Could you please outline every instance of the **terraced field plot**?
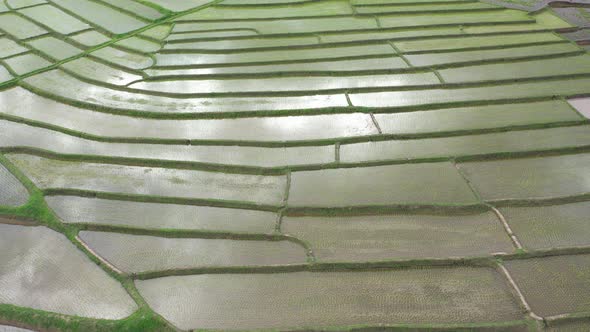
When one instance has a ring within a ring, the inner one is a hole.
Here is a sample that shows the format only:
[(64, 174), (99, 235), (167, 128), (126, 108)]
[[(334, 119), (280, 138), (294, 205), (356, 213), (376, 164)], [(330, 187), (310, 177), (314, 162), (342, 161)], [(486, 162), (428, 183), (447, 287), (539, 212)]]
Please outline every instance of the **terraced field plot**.
[(417, 331), (590, 331), (590, 55), (586, 52), (590, 12), (582, 1), (472, 0), (0, 0), (0, 331), (12, 331), (340, 330), (375, 329)]

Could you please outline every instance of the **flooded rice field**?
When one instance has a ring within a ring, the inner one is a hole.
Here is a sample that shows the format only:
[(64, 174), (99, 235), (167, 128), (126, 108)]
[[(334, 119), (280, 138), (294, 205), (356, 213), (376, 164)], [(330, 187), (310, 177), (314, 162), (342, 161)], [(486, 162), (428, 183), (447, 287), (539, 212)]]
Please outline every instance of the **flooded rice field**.
[(590, 330), (590, 54), (590, 8), (585, 1), (518, 0), (0, 0), (0, 332), (47, 331), (116, 331), (261, 330), (350, 331), (354, 330), (564, 332)]

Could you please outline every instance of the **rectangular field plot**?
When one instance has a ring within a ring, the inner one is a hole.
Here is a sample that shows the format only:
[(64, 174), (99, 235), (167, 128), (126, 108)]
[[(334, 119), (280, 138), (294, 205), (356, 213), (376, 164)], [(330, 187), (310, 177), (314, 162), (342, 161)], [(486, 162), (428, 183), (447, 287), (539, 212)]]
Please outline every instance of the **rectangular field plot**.
[(278, 205), (282, 202), (285, 191), (286, 181), (285, 176), (268, 176), (233, 174), (161, 168), (157, 168), (76, 162), (67, 162), (25, 155), (7, 155), (39, 188), (65, 188), (96, 191), (106, 191), (124, 194), (167, 196), (187, 198), (237, 201), (253, 204), (261, 204)]
[(43, 58), (35, 54), (31, 53), (26, 53), (28, 54), (19, 55), (15, 57), (5, 60), (7, 65), (18, 74), (20, 75), (35, 71), (36, 70), (47, 67), (51, 65), (51, 63)]
[(586, 246), (590, 245), (590, 202), (571, 203), (571, 204), (532, 207), (508, 207), (500, 209), (518, 238), (525, 247), (532, 249), (547, 249), (565, 247)]
[(46, 5), (42, 6), (38, 6), (20, 10), (19, 12), (38, 22), (41, 22), (54, 31), (63, 35), (69, 34), (90, 28), (90, 25), (85, 23), (55, 7), (50, 5)]
[(252, 166), (261, 167), (281, 167), (299, 165), (322, 164), (335, 162), (335, 145), (292, 147), (264, 147), (191, 145), (183, 144), (175, 145), (99, 142), (85, 139), (42, 128), (33, 127), (0, 119), (0, 147), (27, 147), (71, 155), (90, 155), (108, 157), (133, 158), (206, 163), (222, 165)]
[(52, 210), (66, 223), (87, 223), (150, 229), (172, 229), (195, 230), (218, 232), (247, 233), (269, 234), (273, 232), (275, 228), (277, 217), (275, 213), (261, 211), (185, 205), (135, 202), (111, 200), (70, 196), (46, 196), (46, 201)]
[(253, 29), (262, 34), (287, 34), (308, 33), (332, 31), (360, 30), (367, 29), (377, 29), (378, 27), (374, 18), (368, 17), (335, 17), (333, 18), (318, 18), (296, 19), (269, 20), (249, 21), (234, 21), (220, 22), (222, 21), (206, 22), (186, 23), (180, 22), (176, 24), (173, 31), (178, 32), (203, 31), (235, 29)]
[(146, 19), (155, 20), (163, 16), (163, 14), (153, 8), (134, 1), (135, 0), (101, 0), (114, 6), (133, 13), (142, 17)]
[(105, 47), (91, 53), (92, 56), (114, 64), (122, 66), (126, 68), (139, 70), (140, 69), (144, 69), (154, 64), (154, 60), (150, 57), (146, 55), (124, 51), (113, 47)]
[(0, 15), (0, 29), (4, 30), (7, 33), (19, 39), (24, 39), (33, 37), (45, 34), (47, 31), (36, 24), (29, 21), (15, 14), (10, 13)]
[(355, 6), (364, 6), (387, 5), (397, 5), (411, 3), (419, 4), (421, 3), (425, 3), (429, 4), (438, 3), (444, 4), (449, 3), (465, 2), (469, 2), (469, 0), (350, 0), (350, 3)]
[(109, 276), (96, 264), (91, 261), (64, 236), (45, 227), (31, 227), (0, 224), (0, 286), (0, 303), (7, 304), (70, 315), (106, 319), (121, 319), (129, 316), (138, 308), (119, 282)]
[[(360, 113), (281, 117), (238, 118), (191, 120), (165, 120), (143, 119), (95, 112), (59, 103), (33, 94), (20, 87), (0, 92), (0, 112), (99, 136), (128, 137), (240, 141), (254, 141), (258, 142), (316, 140), (336, 138), (374, 135), (378, 132), (369, 115)], [(15, 123), (10, 125), (14, 136), (9, 137), (5, 134), (6, 139), (21, 139), (32, 144), (31, 137), (25, 137), (26, 133), (15, 132), (18, 127), (33, 130), (33, 127)], [(212, 160), (231, 160), (238, 156), (230, 155), (211, 156)], [(243, 149), (227, 146), (227, 151), (256, 151), (256, 149)], [(276, 155), (284, 155), (279, 149), (274, 149)], [(8, 122), (2, 121), (4, 128), (9, 128)], [(64, 147), (72, 150), (76, 151), (75, 147)], [(200, 147), (204, 152), (208, 149), (204, 147)], [(35, 142), (40, 145), (47, 142)], [(315, 147), (309, 147), (309, 152)], [(258, 163), (266, 161), (259, 159)], [(34, 129), (39, 130), (49, 131), (45, 129)], [(75, 138), (66, 138), (71, 141)]]
[(0, 37), (0, 58), (11, 56), (16, 54), (23, 53), (28, 51), (28, 49), (9, 39), (5, 37)]
[(237, 37), (250, 36), (255, 37), (258, 35), (255, 30), (244, 29), (238, 29), (224, 30), (217, 31), (217, 30), (197, 32), (186, 32), (174, 34), (172, 33), (165, 37), (167, 42), (176, 41), (185, 41), (188, 39), (194, 40), (210, 38), (214, 38), (218, 39), (225, 38)]
[(569, 99), (568, 102), (570, 104), (584, 117), (588, 119), (590, 119), (590, 98), (576, 98), (572, 99)]
[[(135, 18), (100, 3), (89, 0), (55, 0), (52, 2), (76, 14), (86, 18), (86, 19), (102, 28), (115, 34), (120, 34), (141, 28), (147, 24)], [(88, 13), (92, 13), (92, 15), (88, 15)]]
[(210, 7), (200, 11), (180, 17), (177, 21), (189, 20), (238, 20), (261, 19), (271, 19), (295, 17), (332, 16), (349, 15), (353, 13), (351, 6), (347, 3), (343, 1), (329, 1), (327, 2), (311, 2), (288, 6), (271, 6), (247, 7), (249, 6), (235, 8), (231, 6), (220, 6)]
[(54, 37), (46, 37), (44, 38), (36, 39), (28, 43), (29, 45), (54, 59), (58, 60), (62, 60), (80, 54), (82, 50), (66, 42), (61, 40)]
[(427, 28), (404, 30), (392, 30), (394, 31), (381, 30), (354, 32), (332, 32), (319, 34), (319, 35), (323, 43), (332, 43), (358, 41), (381, 40), (391, 40), (407, 38), (424, 37), (451, 35), (458, 35), (462, 34), (460, 28), (456, 27), (446, 27), (440, 28), (437, 27), (433, 28)]
[(529, 16), (523, 11), (509, 10), (503, 11), (493, 11), (465, 13), (443, 13), (434, 15), (430, 14), (401, 15), (387, 15), (379, 16), (380, 24), (382, 28), (399, 28), (429, 26), (450, 25), (493, 23), (519, 23), (534, 22), (534, 19)]
[(389, 57), (368, 59), (343, 60), (284, 64), (276, 64), (258, 65), (238, 66), (218, 67), (185, 69), (149, 69), (145, 72), (154, 77), (169, 75), (204, 75), (227, 74), (244, 74), (294, 72), (342, 72), (362, 70), (381, 70), (407, 68), (409, 66), (399, 57), (393, 56)]
[(340, 169), (334, 169), (299, 172), (293, 172), (292, 177), (289, 198), (289, 206), (296, 207), (336, 207), (408, 204), (475, 204), (477, 200), (466, 183), (449, 161), (439, 163), (431, 163)]
[(211, 2), (210, 0), (152, 0), (151, 2), (155, 4), (170, 10), (175, 11), (182, 11), (187, 10), (201, 6)]
[(137, 52), (146, 53), (152, 53), (157, 51), (161, 49), (162, 45), (151, 40), (144, 39), (139, 37), (130, 37), (132, 38), (127, 38), (120, 41), (113, 45), (124, 47), (133, 50)]
[(408, 140), (398, 140), (360, 143), (340, 145), (340, 161), (345, 162), (357, 162), (387, 160), (396, 160), (468, 156), (505, 153), (505, 154), (532, 151), (539, 151), (590, 146), (590, 126), (556, 128), (496, 133), (476, 135), (471, 135), (437, 138), (431, 138)]
[(111, 40), (103, 34), (93, 30), (92, 31), (88, 31), (69, 37), (73, 40), (85, 46), (89, 47), (101, 44)]
[(543, 102), (494, 105), (442, 109), (429, 111), (406, 112), (386, 114), (375, 114), (376, 119), (383, 133), (390, 134), (404, 134), (435, 133), (507, 127), (559, 122), (580, 121), (581, 117), (565, 102), (555, 100)]
[(141, 76), (125, 72), (119, 69), (116, 69), (107, 65), (92, 60), (88, 58), (81, 58), (76, 60), (68, 62), (61, 66), (65, 69), (72, 72), (77, 75), (90, 79), (110, 84), (121, 85), (125, 85), (138, 80), (142, 80)]
[[(316, 45), (320, 42), (317, 37), (309, 36), (294, 37), (268, 38), (229, 39), (225, 39), (209, 41), (187, 41), (183, 42), (181, 39), (183, 35), (173, 35), (173, 38), (168, 38), (164, 49), (169, 50), (179, 49), (186, 50), (244, 50), (260, 48), (267, 48), (309, 45)], [(292, 51), (300, 52), (302, 50), (292, 49)], [(188, 38), (192, 37), (187, 35)], [(172, 40), (175, 42), (170, 42)]]
[(157, 54), (157, 67), (189, 66), (228, 65), (233, 63), (238, 64), (263, 64), (267, 62), (311, 61), (343, 58), (373, 56), (391, 56), (396, 53), (390, 45), (382, 44), (377, 45), (346, 46), (336, 47), (324, 47), (295, 49), (260, 51), (248, 51), (235, 53), (215, 54), (184, 53), (164, 54)]
[[(30, 332), (33, 330), (24, 329), (6, 325), (0, 325), (0, 332)], [(1, 10), (1, 4), (0, 6), (0, 12)]]
[(180, 238), (168, 238), (100, 232), (94, 232), (82, 231), (79, 236), (82, 240), (99, 255), (123, 271), (130, 273), (206, 267), (253, 266), (288, 264), (301, 264), (306, 262), (305, 248), (291, 241), (264, 241), (216, 239)]
[(320, 77), (293, 77), (271, 78), (235, 79), (213, 80), (187, 80), (155, 81), (147, 81), (130, 84), (130, 88), (171, 93), (177, 93), (182, 90), (188, 93), (227, 93), (254, 92), (276, 92), (305, 91), (320, 92), (324, 90), (335, 90), (361, 88), (410, 86), (427, 85), (436, 85), (441, 83), (434, 73), (415, 73), (411, 74), (374, 75), (339, 77), (328, 76)]
[(288, 110), (313, 109), (335, 107), (348, 107), (345, 94), (329, 95), (318, 95), (287, 97), (255, 97), (233, 98), (197, 98), (179, 99), (147, 95), (116, 90), (86, 83), (76, 79), (59, 70), (53, 70), (27, 78), (25, 82), (44, 92), (89, 105), (119, 109), (145, 112), (184, 113), (214, 113), (260, 111), (273, 111), (277, 112)]
[(569, 155), (532, 158), (466, 163), (460, 164), (467, 177), (484, 200), (520, 199), (538, 199), (585, 194), (590, 192), (590, 174), (588, 170), (590, 163), (590, 154)]
[(580, 319), (569, 321), (556, 323), (552, 323), (547, 329), (548, 332), (577, 332), (590, 330), (590, 319), (586, 318), (580, 318)]
[(496, 32), (510, 32), (523, 31), (546, 30), (554, 30), (574, 27), (573, 25), (567, 22), (552, 11), (547, 10), (540, 11), (529, 13), (529, 16), (535, 19), (535, 24), (506, 24), (508, 25), (476, 26), (478, 25), (464, 27), (464, 31), (470, 34)]
[(4, 66), (0, 65), (0, 83), (11, 80), (13, 77)]
[(431, 66), (483, 61), (507, 59), (517, 59), (538, 56), (549, 55), (572, 54), (580, 54), (580, 48), (570, 43), (557, 43), (555, 44), (533, 46), (525, 46), (501, 49), (481, 50), (455, 52), (439, 53), (411, 54), (406, 56), (409, 62), (416, 66)]
[(554, 34), (545, 32), (539, 33), (514, 34), (495, 36), (487, 36), (459, 37), (434, 39), (430, 39), (396, 42), (395, 45), (403, 52), (428, 51), (434, 51), (470, 48), (478, 48), (490, 46), (498, 46), (517, 45), (531, 43), (554, 42), (563, 41), (564, 39)]
[(136, 36), (141, 37), (146, 37), (149, 39), (155, 39), (161, 41), (162, 41), (168, 37), (172, 29), (172, 24), (170, 23), (162, 23), (148, 29), (144, 31), (143, 31)]
[(567, 96), (585, 93), (590, 89), (590, 79), (583, 78), (579, 79), (572, 78), (560, 80), (543, 80), (542, 82), (499, 84), (493, 86), (458, 88), (383, 92), (353, 93), (349, 95), (353, 105), (367, 107), (402, 107), (428, 105), (452, 104), (462, 102), (485, 101), (512, 101), (516, 99), (555, 96)]
[(6, 0), (5, 3), (14, 9), (17, 9), (32, 6), (43, 4), (48, 2), (45, 0)]
[(555, 76), (567, 76), (579, 74), (586, 74), (590, 73), (590, 55), (583, 55), (581, 56), (555, 59), (508, 63), (484, 65), (472, 66), (457, 68), (440, 70), (439, 73), (447, 83), (456, 83), (486, 81), (531, 78)]
[(482, 256), (500, 252), (513, 252), (513, 247), (499, 220), (491, 213), (444, 216), (416, 214), (403, 214), (376, 216), (338, 217), (284, 217), (282, 223), (282, 231), (310, 244), (315, 256), (318, 261), (358, 262), (409, 259), (466, 257)]
[(497, 8), (496, 6), (483, 3), (473, 3), (469, 2), (461, 3), (452, 3), (420, 4), (409, 2), (407, 6), (402, 3), (385, 4), (380, 6), (357, 6), (355, 9), (357, 13), (362, 14), (397, 13), (420, 12), (434, 12), (459, 11), (482, 10)]
[(140, 293), (154, 310), (182, 329), (203, 328), (227, 330), (236, 329), (283, 329), (307, 326), (321, 327), (355, 325), (372, 325), (424, 323), (492, 322), (521, 319), (521, 312), (501, 276), (492, 269), (484, 268), (424, 268), (407, 270), (368, 272), (307, 272), (264, 274), (233, 274), (172, 277), (136, 282)]
[(505, 266), (508, 270), (522, 292), (533, 312), (543, 317), (551, 316), (569, 313), (584, 312), (590, 311), (590, 289), (589, 285), (590, 265), (590, 255), (573, 255), (569, 256), (558, 256), (520, 260), (505, 261)]
[(0, 206), (9, 206), (13, 207), (22, 205), (26, 203), (29, 197), (28, 191), (12, 173), (4, 166), (0, 163)]

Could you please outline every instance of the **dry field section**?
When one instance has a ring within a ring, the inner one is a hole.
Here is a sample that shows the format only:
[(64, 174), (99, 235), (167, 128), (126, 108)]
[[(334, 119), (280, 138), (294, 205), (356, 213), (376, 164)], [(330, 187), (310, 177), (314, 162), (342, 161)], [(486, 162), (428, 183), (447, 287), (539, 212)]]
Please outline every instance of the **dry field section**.
[(542, 9), (549, 1), (503, 1), (439, 0), (0, 0), (0, 332), (38, 331), (359, 330), (381, 327), (393, 331), (590, 331), (590, 63), (590, 56), (582, 46), (590, 21), (588, 8), (574, 4)]

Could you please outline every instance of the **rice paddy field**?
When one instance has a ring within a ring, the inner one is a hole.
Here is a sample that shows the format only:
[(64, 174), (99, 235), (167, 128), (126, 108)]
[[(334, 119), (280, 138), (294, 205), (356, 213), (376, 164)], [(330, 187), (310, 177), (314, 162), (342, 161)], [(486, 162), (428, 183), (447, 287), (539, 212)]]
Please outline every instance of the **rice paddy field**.
[(47, 331), (445, 331), (590, 332), (590, 53), (590, 5), (588, 1), (518, 0), (0, 0), (0, 332)]

